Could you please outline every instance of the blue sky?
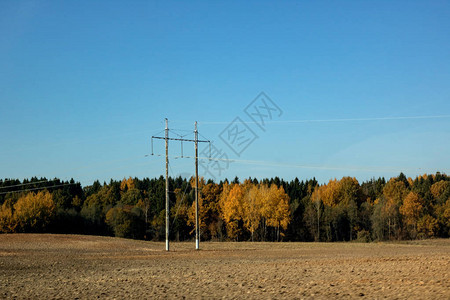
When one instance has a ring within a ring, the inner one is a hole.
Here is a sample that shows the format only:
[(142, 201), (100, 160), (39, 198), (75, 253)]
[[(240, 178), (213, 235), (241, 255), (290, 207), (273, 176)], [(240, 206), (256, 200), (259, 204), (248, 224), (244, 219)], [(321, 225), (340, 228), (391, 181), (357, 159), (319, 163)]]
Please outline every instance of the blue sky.
[[(152, 177), (164, 174), (164, 158), (159, 156), (144, 157), (150, 153), (150, 137), (164, 129), (164, 117), (169, 118), (169, 128), (192, 131), (194, 121), (199, 121), (199, 132), (234, 160), (216, 179), (240, 177), (316, 178), (323, 183), (334, 177), (355, 176), (359, 181), (379, 176), (392, 177), (402, 171), (408, 176), (439, 171), (449, 173), (450, 161), (450, 1), (379, 1), (375, 2), (343, 1), (286, 2), (252, 1), (135, 2), (117, 1), (1, 1), (0, 8), (0, 178), (25, 178), (33, 176), (73, 178), (87, 185), (98, 179), (102, 181), (132, 176)], [(239, 157), (218, 137), (236, 117), (240, 117), (258, 137)], [(244, 109), (263, 91), (282, 111), (281, 116), (274, 115), (263, 131), (245, 114)], [(170, 175), (193, 174), (193, 159), (175, 159), (180, 153), (180, 144), (170, 142)], [(164, 154), (164, 143), (154, 142), (154, 153)], [(184, 155), (193, 155), (193, 144), (184, 145)]]

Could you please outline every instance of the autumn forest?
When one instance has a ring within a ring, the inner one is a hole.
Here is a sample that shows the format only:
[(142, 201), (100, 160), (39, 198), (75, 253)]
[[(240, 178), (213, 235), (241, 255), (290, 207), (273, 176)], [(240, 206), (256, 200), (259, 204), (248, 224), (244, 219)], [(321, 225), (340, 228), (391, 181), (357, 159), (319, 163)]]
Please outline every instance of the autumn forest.
[[(402, 174), (391, 179), (375, 178), (361, 183), (352, 177), (330, 180), (327, 184), (319, 185), (316, 179), (287, 181), (277, 178), (259, 180), (250, 178), (241, 181), (237, 178), (231, 181), (226, 180), (218, 183), (201, 179), (199, 184), (200, 230), (202, 240), (225, 241), (372, 241), (417, 239), (450, 236), (450, 177), (445, 174), (422, 175), (412, 179)], [(63, 181), (57, 179), (35, 178), (22, 180), (10, 179), (0, 180), (0, 233), (27, 232), (71, 233), (95, 235), (109, 235), (134, 239), (163, 240), (165, 232), (165, 181), (164, 177), (139, 179), (131, 178), (100, 184), (97, 180), (91, 185), (83, 187), (73, 180)], [(195, 224), (194, 179), (169, 178), (170, 217), (171, 239), (178, 241), (193, 240)]]

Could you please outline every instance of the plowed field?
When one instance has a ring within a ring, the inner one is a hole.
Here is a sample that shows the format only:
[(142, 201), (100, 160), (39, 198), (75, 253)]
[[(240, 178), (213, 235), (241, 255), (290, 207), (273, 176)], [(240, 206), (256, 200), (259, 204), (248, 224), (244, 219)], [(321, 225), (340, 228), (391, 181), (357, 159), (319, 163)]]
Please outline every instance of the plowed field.
[(172, 243), (170, 252), (164, 251), (165, 243), (160, 243), (105, 237), (71, 235), (1, 234), (0, 239), (0, 298), (29, 298), (33, 299), (70, 298), (92, 299), (97, 298), (129, 298), (152, 299), (158, 298), (195, 299), (331, 299), (335, 298), (400, 299), (450, 299), (450, 240), (433, 240), (397, 243), (372, 243), (368, 244), (350, 243), (201, 243), (201, 251), (194, 250), (194, 243)]

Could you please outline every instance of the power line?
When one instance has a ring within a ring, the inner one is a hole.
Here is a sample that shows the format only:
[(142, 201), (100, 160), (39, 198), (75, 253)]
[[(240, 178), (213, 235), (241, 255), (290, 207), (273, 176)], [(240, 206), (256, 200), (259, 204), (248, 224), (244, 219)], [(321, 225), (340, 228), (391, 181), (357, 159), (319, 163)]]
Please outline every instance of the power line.
[[(43, 180), (41, 181), (32, 182), (13, 185), (0, 187), (0, 189), (4, 189), (8, 188), (21, 186), (28, 185), (36, 184), (46, 182), (48, 183), (56, 181), (57, 180)], [(10, 181), (12, 181), (11, 179)]]
[(11, 193), (17, 193), (29, 191), (45, 189), (50, 188), (60, 187), (70, 185), (77, 185), (77, 183), (69, 183), (65, 184), (62, 184), (58, 185), (48, 186), (36, 188), (20, 190), (17, 191), (1, 192), (0, 195)]

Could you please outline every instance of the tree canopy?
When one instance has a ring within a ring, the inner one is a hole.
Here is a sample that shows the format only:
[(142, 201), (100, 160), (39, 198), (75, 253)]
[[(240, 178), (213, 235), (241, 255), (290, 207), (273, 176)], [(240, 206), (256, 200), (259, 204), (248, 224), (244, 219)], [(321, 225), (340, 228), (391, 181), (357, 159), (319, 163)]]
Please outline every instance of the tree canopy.
[[(450, 237), (450, 178), (445, 173), (425, 174), (412, 179), (402, 174), (388, 180), (379, 177), (360, 183), (352, 177), (331, 180), (326, 184), (319, 185), (315, 179), (286, 181), (277, 177), (259, 180), (250, 178), (241, 181), (237, 178), (230, 182), (226, 180), (217, 183), (199, 178), (199, 209), (201, 240), (270, 241), (328, 241), (409, 239), (437, 237)], [(52, 180), (41, 178), (0, 180), (0, 232), (47, 232), (110, 235), (130, 238), (159, 240), (164, 237), (165, 223), (165, 180), (162, 176), (158, 178), (127, 178), (102, 184), (95, 180), (92, 185), (83, 187), (72, 179), (65, 182), (56, 178)], [(180, 240), (194, 239), (195, 213), (194, 179), (169, 178), (169, 190), (171, 239)]]

